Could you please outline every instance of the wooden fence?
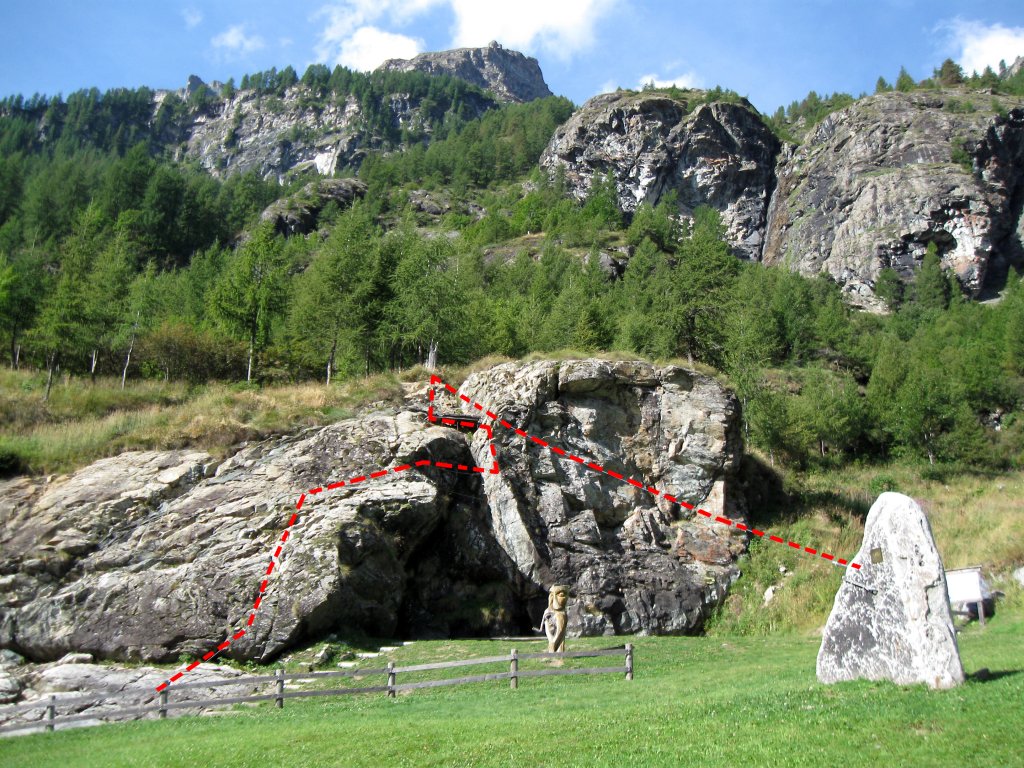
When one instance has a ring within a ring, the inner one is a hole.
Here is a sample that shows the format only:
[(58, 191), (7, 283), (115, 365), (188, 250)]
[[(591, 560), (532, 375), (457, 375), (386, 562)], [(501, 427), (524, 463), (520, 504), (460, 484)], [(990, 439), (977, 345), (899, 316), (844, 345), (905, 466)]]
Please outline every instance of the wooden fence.
[[(105, 691), (72, 698), (50, 696), (48, 700), (12, 706), (0, 706), (0, 716), (4, 717), (32, 711), (45, 710), (41, 719), (0, 727), (0, 735), (34, 728), (52, 732), (56, 726), (112, 718), (137, 718), (152, 714), (165, 719), (170, 710), (197, 708), (269, 701), (282, 709), (285, 699), (356, 694), (383, 693), (394, 699), (396, 692), (507, 679), (512, 689), (517, 689), (521, 678), (572, 675), (614, 673), (624, 674), (626, 680), (633, 680), (634, 656), (632, 643), (619, 647), (593, 651), (520, 654), (513, 648), (508, 655), (474, 658), (445, 662), (398, 667), (392, 662), (380, 669), (287, 673), (281, 668), (274, 675), (251, 676), (203, 682), (176, 684), (163, 690), (159, 694), (139, 691)], [(226, 686), (257, 686), (274, 684), (274, 692), (225, 698), (173, 701), (171, 694), (185, 690)], [(507, 662), (508, 671), (451, 678), (399, 683), (399, 675)], [(616, 666), (572, 668), (519, 669), (520, 662), (539, 659), (556, 660), (605, 657), (624, 656), (624, 663)], [(385, 676), (386, 682), (380, 685), (324, 689), (286, 690), (286, 681), (343, 678), (363, 678)], [(128, 708), (61, 716), (57, 710), (75, 706), (103, 704), (107, 702), (130, 703)]]

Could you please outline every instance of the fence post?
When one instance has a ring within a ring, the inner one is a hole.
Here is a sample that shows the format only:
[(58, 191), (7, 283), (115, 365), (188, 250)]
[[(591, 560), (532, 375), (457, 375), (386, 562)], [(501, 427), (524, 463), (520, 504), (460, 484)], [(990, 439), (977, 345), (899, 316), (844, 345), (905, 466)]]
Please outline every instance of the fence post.
[(160, 691), (160, 701), (159, 718), (164, 720), (167, 716), (167, 708), (169, 692), (167, 688)]
[(630, 642), (625, 645), (625, 674), (626, 680), (631, 681), (633, 680), (633, 675), (634, 671), (633, 664), (633, 646)]
[(279, 667), (276, 672), (276, 708), (283, 708), (284, 698), (284, 687), (285, 683), (283, 667)]
[(510, 688), (514, 690), (518, 688), (518, 658), (517, 649), (513, 648), (510, 653)]
[(984, 627), (986, 623), (985, 611), (984, 606), (984, 600), (977, 602), (978, 613), (980, 626)]
[(396, 677), (395, 664), (393, 661), (389, 661), (387, 667), (387, 685), (388, 689), (387, 694), (388, 697), (395, 698), (396, 694), (395, 688), (396, 682)]
[(51, 695), (46, 708), (46, 719), (45, 730), (51, 733), (54, 729), (55, 707), (56, 696)]

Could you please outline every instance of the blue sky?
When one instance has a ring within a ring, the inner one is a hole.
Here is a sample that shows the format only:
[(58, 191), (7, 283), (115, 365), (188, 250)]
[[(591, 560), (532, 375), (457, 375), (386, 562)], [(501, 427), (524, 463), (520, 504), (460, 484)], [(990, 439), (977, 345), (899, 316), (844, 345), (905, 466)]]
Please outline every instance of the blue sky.
[(917, 78), (925, 77), (948, 55), (971, 69), (1024, 55), (1024, 2), (997, 0), (975, 5), (943, 0), (799, 0), (642, 2), (634, 0), (323, 0), (307, 3), (272, 0), (159, 2), (37, 0), (5, 4), (0, 32), (0, 94), (67, 93), (83, 87), (181, 87), (190, 73), (211, 81), (290, 64), (300, 73), (313, 61), (369, 70), (385, 58), (454, 47), (486, 45), (492, 39), (537, 57), (551, 90), (578, 103), (615, 86), (636, 87), (646, 80), (704, 87), (723, 85), (748, 96), (759, 109), (769, 112), (809, 92), (871, 91), (880, 73), (892, 82), (902, 64)]

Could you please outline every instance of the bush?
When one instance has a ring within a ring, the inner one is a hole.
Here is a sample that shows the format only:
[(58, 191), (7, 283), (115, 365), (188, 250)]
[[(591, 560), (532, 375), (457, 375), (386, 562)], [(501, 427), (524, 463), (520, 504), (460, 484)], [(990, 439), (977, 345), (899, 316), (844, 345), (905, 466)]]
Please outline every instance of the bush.
[(873, 499), (884, 492), (898, 492), (899, 488), (897, 482), (894, 477), (888, 474), (880, 474), (871, 479), (869, 486)]

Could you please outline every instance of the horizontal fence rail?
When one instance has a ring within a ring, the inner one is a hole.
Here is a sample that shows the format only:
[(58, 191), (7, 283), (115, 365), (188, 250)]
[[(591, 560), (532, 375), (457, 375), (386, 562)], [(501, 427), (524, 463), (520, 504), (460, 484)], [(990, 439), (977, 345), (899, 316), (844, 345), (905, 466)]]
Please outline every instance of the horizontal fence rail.
[[(52, 695), (47, 699), (27, 704), (0, 706), (0, 717), (42, 710), (40, 719), (0, 727), (0, 734), (36, 729), (52, 731), (58, 726), (112, 718), (138, 718), (152, 713), (163, 719), (173, 710), (273, 701), (281, 709), (285, 699), (383, 693), (393, 698), (398, 692), (508, 679), (512, 689), (517, 689), (519, 679), (566, 675), (623, 674), (628, 681), (633, 679), (634, 650), (632, 644), (617, 647), (593, 651), (518, 654), (515, 648), (507, 655), (475, 658), (397, 667), (392, 661), (386, 668), (286, 673), (282, 668), (273, 675), (262, 675), (174, 685), (155, 694), (149, 691), (102, 691), (83, 696), (63, 697)], [(247, 686), (271, 685), (275, 685), (274, 693), (196, 700), (170, 701), (172, 693), (184, 690), (220, 687), (228, 685)], [(404, 683), (397, 683), (400, 675), (499, 663), (509, 663), (509, 671)], [(310, 681), (319, 679), (376, 677), (386, 675), (387, 684), (357, 687), (285, 691), (286, 681)], [(582, 668), (519, 669), (519, 662), (530, 660), (557, 660), (604, 657), (619, 656), (624, 658), (623, 665)], [(104, 704), (112, 702), (130, 703), (126, 708), (65, 715), (58, 715), (58, 709), (73, 706)]]

